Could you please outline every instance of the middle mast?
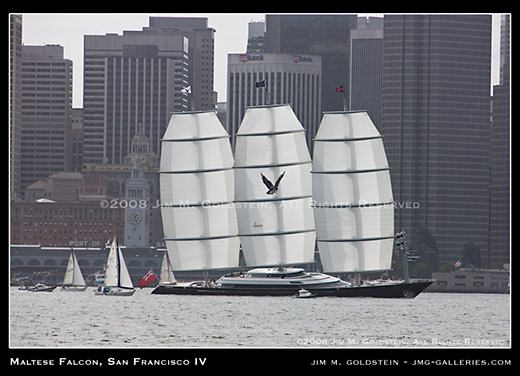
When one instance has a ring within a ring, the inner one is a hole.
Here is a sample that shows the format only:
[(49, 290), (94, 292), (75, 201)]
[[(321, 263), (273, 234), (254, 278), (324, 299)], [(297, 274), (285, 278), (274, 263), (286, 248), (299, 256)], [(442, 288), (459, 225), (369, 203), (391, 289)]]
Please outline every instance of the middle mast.
[(235, 179), (235, 201), (240, 239), (247, 266), (277, 266), (309, 263), (314, 262), (315, 236), (315, 227), (312, 206), (312, 181), (311, 170), (312, 164), (305, 138), (305, 131), (289, 105), (275, 105), (248, 108), (236, 136), (235, 161), (234, 165)]

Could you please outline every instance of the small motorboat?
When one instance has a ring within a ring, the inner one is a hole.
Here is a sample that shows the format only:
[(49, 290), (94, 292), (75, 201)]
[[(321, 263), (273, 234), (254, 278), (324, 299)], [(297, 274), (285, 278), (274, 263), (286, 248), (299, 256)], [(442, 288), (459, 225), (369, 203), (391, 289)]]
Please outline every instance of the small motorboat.
[(305, 289), (301, 289), (297, 292), (299, 293), (293, 297), (300, 298), (310, 298), (318, 296), (314, 294)]
[(58, 286), (46, 286), (46, 285), (42, 283), (39, 283), (34, 286), (29, 288), (28, 287), (28, 291), (35, 292), (51, 292)]

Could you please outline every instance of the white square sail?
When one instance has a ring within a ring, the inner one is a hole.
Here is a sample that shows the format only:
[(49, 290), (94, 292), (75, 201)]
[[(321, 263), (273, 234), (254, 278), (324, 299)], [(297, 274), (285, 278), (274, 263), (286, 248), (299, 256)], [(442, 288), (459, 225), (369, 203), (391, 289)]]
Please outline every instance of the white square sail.
[(232, 170), (234, 162), (228, 135), (213, 111), (173, 113), (162, 141), (160, 172), (161, 209), (166, 247), (174, 270), (206, 270), (238, 267), (239, 245), (238, 230), (235, 209), (233, 205), (234, 193), (234, 175)]
[(388, 164), (381, 136), (365, 111), (361, 111), (325, 113), (315, 139), (312, 181), (317, 238), (321, 261), (325, 272), (358, 272), (384, 270), (390, 269), (393, 246), (394, 220), (393, 198)]
[(235, 199), (240, 237), (247, 266), (278, 266), (314, 262), (315, 232), (314, 216), (312, 209), (312, 178), (310, 172), (312, 164), (305, 139), (304, 129), (289, 105), (249, 107), (237, 133), (234, 170), (235, 174)]

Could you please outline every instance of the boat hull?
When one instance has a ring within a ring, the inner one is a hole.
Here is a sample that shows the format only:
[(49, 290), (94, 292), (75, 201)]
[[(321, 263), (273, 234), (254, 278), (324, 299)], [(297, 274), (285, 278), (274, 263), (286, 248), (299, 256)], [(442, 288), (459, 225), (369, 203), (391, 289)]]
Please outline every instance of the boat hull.
[[(366, 297), (389, 298), (414, 298), (427, 288), (434, 281), (430, 280), (423, 280), (419, 281), (401, 282), (377, 285), (370, 285), (351, 287), (323, 288), (318, 288), (304, 287), (317, 297)], [(242, 296), (293, 296), (298, 293), (299, 288), (255, 287), (240, 288), (196, 287), (172, 286), (159, 286), (151, 292), (154, 294), (193, 295), (219, 295)]]
[(35, 292), (50, 292), (54, 291), (54, 289), (58, 286), (51, 286), (49, 287), (45, 286), (47, 287), (37, 288), (28, 288), (28, 291)]
[(87, 286), (62, 286), (61, 291), (66, 292), (84, 292), (87, 288)]
[(98, 289), (95, 291), (95, 295), (118, 296), (131, 296), (135, 293), (135, 289), (119, 288), (108, 288), (104, 287), (106, 288)]

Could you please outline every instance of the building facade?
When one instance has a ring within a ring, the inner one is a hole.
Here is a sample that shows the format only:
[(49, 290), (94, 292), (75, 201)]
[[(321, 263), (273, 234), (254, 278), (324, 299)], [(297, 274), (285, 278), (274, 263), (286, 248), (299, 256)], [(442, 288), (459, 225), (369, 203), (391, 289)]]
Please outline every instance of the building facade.
[(511, 107), (510, 103), (511, 97), (510, 74), (511, 67), (510, 62), (510, 15), (503, 15), (501, 21), (500, 72), (500, 84), (494, 86), (493, 95), (491, 138), (492, 142), (491, 149), (490, 228), (490, 262), (501, 264), (510, 262), (511, 243), (510, 239), (511, 225), (511, 201), (510, 197), (511, 193), (511, 165), (510, 161), (511, 151)]
[(396, 228), (413, 234), (418, 225), (426, 228), (435, 236), (439, 249), (439, 262), (454, 263), (459, 258), (465, 242), (473, 242), (480, 248), (483, 260), (487, 257), (489, 246), (489, 168), (491, 37), (491, 15), (389, 15), (384, 18), (383, 87), (383, 108), (382, 131), (391, 172), (396, 211)]
[(189, 99), (180, 91), (188, 85), (189, 64), (188, 53), (188, 39), (182, 36), (155, 33), (125, 32), (121, 35), (114, 34), (100, 35), (85, 35), (84, 40), (84, 141), (83, 164), (122, 163), (124, 156), (130, 153), (131, 139), (138, 132), (139, 124), (144, 124), (146, 133), (152, 141), (152, 151), (159, 154), (160, 140), (166, 128), (170, 113), (188, 110)]
[(259, 22), (248, 22), (248, 37), (246, 53), (250, 54), (256, 54), (265, 53), (265, 24), (264, 20)]
[(149, 22), (149, 27), (144, 27), (142, 32), (130, 32), (128, 33), (161, 34), (165, 34), (173, 36), (182, 36), (188, 38), (188, 54), (189, 58), (188, 83), (192, 90), (191, 97), (193, 104), (194, 110), (213, 110), (217, 104), (214, 98), (214, 40), (215, 30), (208, 26), (208, 18), (176, 17), (150, 17)]
[(89, 247), (98, 248), (105, 245), (108, 240), (116, 236), (120, 239), (124, 239), (124, 209), (119, 203), (106, 200), (101, 204), (97, 202), (71, 202), (67, 203), (45, 202), (12, 202), (10, 222), (11, 238), (10, 244), (17, 244), (22, 245), (37, 244), (47, 247)]
[(21, 98), (21, 131), (20, 170), (22, 191), (31, 184), (56, 172), (69, 171), (71, 167), (72, 84), (72, 61), (64, 58), (63, 47), (58, 45), (30, 46), (25, 45), (22, 47)]
[(349, 88), (349, 110), (366, 110), (376, 127), (381, 130), (382, 102), (382, 72), (383, 50), (383, 29), (381, 24), (381, 29), (373, 29), (351, 30), (350, 55), (350, 72), (349, 77), (350, 81)]
[[(357, 28), (357, 15), (273, 15), (267, 14), (266, 22), (265, 53), (302, 54), (317, 56), (321, 56), (322, 62), (322, 76), (320, 87), (322, 111), (338, 111), (343, 110), (343, 97), (348, 94), (347, 86), (349, 81), (348, 75), (349, 71), (350, 31)], [(340, 95), (334, 90), (343, 84), (345, 90), (344, 95)]]
[(10, 40), (9, 51), (10, 55), (9, 76), (10, 91), (9, 124), (10, 160), (9, 158), (10, 174), (10, 194), (12, 199), (16, 199), (20, 197), (21, 191), (20, 171), (21, 157), (21, 90), (22, 52), (22, 15), (10, 14)]
[(321, 118), (321, 98), (320, 94), (321, 80), (321, 57), (317, 56), (293, 54), (228, 54), (228, 92), (226, 125), (234, 148), (234, 139), (244, 115), (247, 107), (271, 104), (291, 104), (293, 110), (305, 129), (306, 133), (307, 143), (312, 154), (313, 139)]
[(510, 274), (509, 270), (474, 269), (459, 269), (459, 270), (448, 272), (434, 272), (431, 277), (436, 281), (426, 291), (443, 292), (478, 293), (510, 293)]

